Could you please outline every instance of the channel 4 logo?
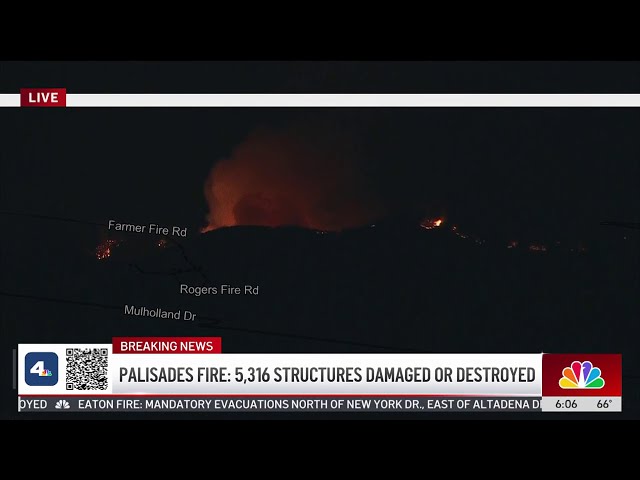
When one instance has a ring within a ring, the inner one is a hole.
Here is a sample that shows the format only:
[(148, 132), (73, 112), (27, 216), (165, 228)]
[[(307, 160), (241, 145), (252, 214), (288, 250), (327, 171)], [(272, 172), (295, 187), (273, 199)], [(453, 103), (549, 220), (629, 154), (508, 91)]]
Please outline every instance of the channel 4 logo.
[(53, 352), (30, 352), (25, 355), (25, 381), (28, 386), (55, 386), (58, 382), (58, 356)]

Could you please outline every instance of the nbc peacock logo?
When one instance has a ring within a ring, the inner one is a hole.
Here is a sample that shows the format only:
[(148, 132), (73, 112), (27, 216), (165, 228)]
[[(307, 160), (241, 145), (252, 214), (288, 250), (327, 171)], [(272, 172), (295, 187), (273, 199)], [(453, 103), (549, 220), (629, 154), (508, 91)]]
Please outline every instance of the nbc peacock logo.
[(572, 362), (570, 367), (565, 367), (563, 370), (563, 375), (559, 382), (559, 386), (564, 389), (600, 389), (604, 387), (605, 382), (601, 375), (601, 369), (593, 366), (592, 362), (588, 361), (581, 362), (577, 361)]

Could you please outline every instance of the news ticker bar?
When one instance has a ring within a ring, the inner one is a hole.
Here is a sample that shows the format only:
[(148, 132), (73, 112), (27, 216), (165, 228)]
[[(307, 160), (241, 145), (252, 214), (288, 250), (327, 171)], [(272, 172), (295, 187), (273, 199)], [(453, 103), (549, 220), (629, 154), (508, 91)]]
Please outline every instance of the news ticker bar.
[(502, 107), (560, 107), (564, 108), (583, 107), (640, 107), (640, 94), (577, 94), (572, 93), (544, 94), (389, 94), (316, 94), (310, 93), (260, 94), (245, 93), (222, 94), (203, 93), (199, 94), (187, 93), (141, 93), (119, 94), (110, 93), (90, 94), (67, 93), (65, 88), (25, 88), (19, 93), (10, 93), (0, 94), (0, 107), (37, 107), (110, 108), (114, 107), (137, 108), (159, 107), (172, 108), (195, 108), (199, 107), (210, 108), (263, 107), (271, 108), (284, 107), (328, 107), (332, 108), (351, 107)]
[[(620, 411), (622, 392), (622, 357), (618, 354), (340, 354), (244, 354), (222, 353), (221, 337), (114, 337), (111, 344), (19, 344), (17, 351), (17, 384), (20, 410), (48, 408), (52, 400), (55, 409), (69, 409), (79, 399), (89, 397), (101, 400), (136, 399), (144, 402), (150, 398), (191, 399), (285, 399), (341, 399), (368, 398), (374, 403), (365, 408), (381, 408), (378, 399), (394, 400), (394, 405), (415, 410), (471, 410), (512, 409), (527, 411)], [(474, 403), (451, 403), (451, 399)], [(279, 405), (284, 411), (293, 407)], [(320, 403), (317, 408), (331, 408)], [(33, 403), (28, 400), (39, 400), (45, 403)], [(491, 399), (500, 399), (492, 405)]]
[(456, 412), (622, 412), (622, 397), (597, 398), (593, 397), (556, 397), (465, 397), (365, 396), (334, 396), (326, 397), (308, 396), (248, 397), (230, 396), (149, 396), (123, 395), (116, 398), (68, 395), (47, 397), (30, 396), (18, 397), (18, 412), (221, 412), (421, 412), (425, 413)]

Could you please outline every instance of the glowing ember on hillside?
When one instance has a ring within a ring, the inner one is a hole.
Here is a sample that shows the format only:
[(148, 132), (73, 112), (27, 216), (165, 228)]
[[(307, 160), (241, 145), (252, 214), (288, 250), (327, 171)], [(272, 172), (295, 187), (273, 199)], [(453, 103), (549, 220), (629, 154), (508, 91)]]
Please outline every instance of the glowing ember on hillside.
[(103, 260), (108, 258), (112, 255), (113, 249), (117, 247), (119, 243), (116, 239), (107, 239), (99, 245), (96, 249), (95, 253), (98, 260)]
[(421, 227), (426, 229), (428, 230), (440, 227), (442, 226), (444, 222), (444, 218), (427, 218), (422, 221), (420, 225)]
[[(514, 240), (509, 240), (504, 245), (507, 249), (516, 250), (521, 248), (529, 252), (536, 253), (544, 253), (561, 248), (562, 243), (559, 240), (554, 243), (531, 242)], [(460, 230), (459, 226), (455, 224), (451, 224), (450, 231), (459, 238), (466, 240), (471, 239), (475, 243), (479, 245), (484, 245), (488, 242), (483, 238), (475, 235), (464, 233)], [(442, 217), (427, 217), (420, 222), (420, 226), (427, 230), (431, 230), (443, 227), (446, 220)], [(588, 249), (584, 244), (579, 243), (577, 248), (570, 248), (571, 252), (587, 253)]]

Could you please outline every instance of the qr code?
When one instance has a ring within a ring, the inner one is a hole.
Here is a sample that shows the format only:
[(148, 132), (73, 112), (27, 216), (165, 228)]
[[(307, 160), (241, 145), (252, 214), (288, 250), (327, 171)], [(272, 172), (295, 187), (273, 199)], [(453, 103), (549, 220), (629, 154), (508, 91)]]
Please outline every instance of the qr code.
[(66, 390), (106, 390), (108, 386), (108, 350), (105, 348), (66, 348), (66, 359), (67, 363), (66, 372)]

